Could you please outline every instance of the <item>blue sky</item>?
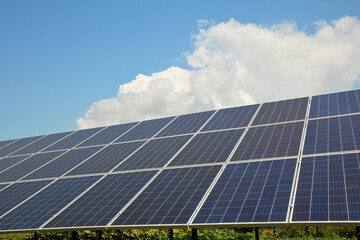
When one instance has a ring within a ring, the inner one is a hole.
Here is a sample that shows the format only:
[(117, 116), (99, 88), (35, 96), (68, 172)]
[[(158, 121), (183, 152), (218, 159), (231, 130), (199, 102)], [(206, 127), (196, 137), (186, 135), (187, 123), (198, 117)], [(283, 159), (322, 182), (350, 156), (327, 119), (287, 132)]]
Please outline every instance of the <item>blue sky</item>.
[(1, 112), (0, 125), (0, 140), (72, 130), (77, 128), (76, 119), (83, 116), (94, 102), (115, 97), (120, 85), (130, 82), (140, 73), (147, 75), (175, 66), (185, 69), (192, 69), (187, 63), (186, 54), (194, 49), (193, 35), (199, 32), (197, 20), (213, 21), (213, 25), (233, 19), (242, 23), (252, 23), (269, 26), (287, 21), (296, 23), (299, 29), (310, 35), (314, 30), (312, 23), (322, 20), (329, 22), (345, 16), (359, 17), (360, 1), (109, 1), (13, 1), (1, 0), (0, 5), (0, 108)]

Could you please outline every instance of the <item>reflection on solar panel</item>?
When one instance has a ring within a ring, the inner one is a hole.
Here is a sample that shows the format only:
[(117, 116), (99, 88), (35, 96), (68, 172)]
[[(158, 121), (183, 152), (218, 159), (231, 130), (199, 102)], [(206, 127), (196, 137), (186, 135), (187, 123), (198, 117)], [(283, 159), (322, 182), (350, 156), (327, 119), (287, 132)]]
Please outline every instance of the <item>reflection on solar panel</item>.
[(0, 191), (7, 186), (9, 185), (7, 184), (0, 184)]
[(125, 210), (113, 223), (112, 226), (121, 225), (131, 225), (182, 224), (186, 224), (214, 178), (220, 170), (220, 166), (205, 166), (199, 167), (176, 169), (168, 169), (163, 171)]
[(296, 222), (317, 221), (360, 221), (360, 215), (359, 201), (360, 197), (360, 154), (342, 154), (337, 155), (310, 157), (303, 158), (302, 160), (296, 195), (295, 203), (292, 221)]
[(205, 131), (225, 129), (235, 128), (242, 127), (246, 127), (249, 123), (256, 111), (259, 106), (259, 104), (255, 104), (257, 105), (254, 105), (238, 107), (223, 109), (219, 110), (204, 127), (201, 131)]
[(86, 146), (92, 146), (97, 145), (106, 144), (110, 143), (120, 136), (133, 127), (138, 123), (136, 122), (132, 123), (118, 125), (110, 126), (105, 129), (89, 139), (79, 145), (79, 147)]
[(305, 143), (304, 148), (304, 154), (324, 153), (329, 152), (333, 152), (355, 150), (360, 150), (360, 114), (358, 115), (345, 116), (339, 117), (327, 118), (309, 121), (307, 130)]
[(0, 162), (0, 173), (6, 169), (12, 166), (28, 157), (29, 157), (29, 155), (25, 155), (23, 156), (9, 157), (1, 159)]
[(360, 112), (360, 90), (356, 90), (352, 91), (344, 92), (329, 94), (321, 95), (312, 97), (311, 104), (310, 113), (309, 117), (314, 118), (330, 116), (345, 114), (354, 113)]
[(297, 156), (298, 154), (303, 128), (304, 122), (293, 122), (291, 123), (263, 126), (257, 127), (253, 127), (249, 129), (232, 158), (231, 161), (245, 160), (252, 159), (257, 159), (290, 156)]
[(164, 118), (152, 120), (150, 120), (142, 122), (133, 129), (115, 141), (116, 142), (133, 141), (131, 140), (147, 139), (152, 137), (165, 126), (175, 117), (167, 117), (169, 118)]
[(89, 148), (84, 148), (71, 150), (62, 155), (29, 175), (24, 178), (24, 180), (30, 179), (51, 178), (55, 177), (59, 177), (89, 157), (94, 154), (102, 148), (100, 147), (91, 147)]
[(154, 168), (163, 167), (180, 148), (189, 140), (191, 136), (188, 135), (184, 136), (174, 137), (159, 139), (155, 139), (150, 141), (146, 144), (138, 151), (119, 166), (113, 171), (121, 171), (126, 170), (139, 169)]
[(280, 160), (233, 164), (229, 164), (224, 171), (194, 220), (192, 224), (219, 223), (257, 222), (285, 222), (288, 210), (288, 206), (290, 198), (291, 189), (295, 171), (296, 159), (291, 159), (287, 160)]
[(221, 162), (225, 162), (227, 158), (240, 138), (244, 130), (240, 129), (238, 130), (234, 130), (218, 132), (200, 134), (195, 137), (175, 158), (175, 159), (170, 162), (169, 166), (187, 165), (196, 164), (212, 163)]
[(69, 203), (85, 190), (98, 180), (101, 176), (92, 176), (86, 177), (64, 179), (60, 179), (46, 188), (0, 219), (0, 229), (4, 230), (19, 229), (35, 229), (39, 227), (55, 214)]
[(63, 151), (57, 151), (59, 152), (54, 152), (44, 153), (33, 155), (34, 156), (28, 158), (24, 161), (8, 169), (1, 173), (0, 174), (0, 182), (8, 182), (15, 181), (19, 179), (41, 166), (63, 153)]
[(52, 181), (37, 181), (35, 182), (29, 182), (15, 183), (8, 187), (0, 191), (0, 217), (7, 212), (26, 199), (44, 187)]
[(77, 200), (64, 211), (62, 212), (45, 226), (45, 228), (59, 228), (77, 226), (106, 226), (110, 221), (135, 195), (151, 178), (155, 175), (156, 171), (145, 171), (143, 172), (137, 172), (109, 175), (107, 176), (99, 182), (96, 186), (92, 188), (80, 198)]
[(214, 112), (215, 111), (207, 111), (209, 112), (205, 112), (190, 114), (178, 116), (171, 124), (164, 129), (158, 134), (155, 136), (157, 137), (175, 135), (189, 133), (193, 133), (199, 130), (202, 125), (209, 119)]
[(253, 125), (267, 124), (281, 122), (305, 119), (305, 116), (308, 103), (308, 99), (307, 97), (301, 98), (289, 100), (280, 101), (276, 102), (264, 103), (259, 111), (259, 112), (254, 120)]
[(37, 137), (32, 137), (20, 139), (11, 143), (11, 144), (5, 146), (0, 149), (0, 157), (3, 157), (8, 155), (14, 152), (37, 140), (44, 136), (35, 136)]
[(124, 160), (132, 153), (142, 145), (144, 144), (144, 141), (139, 142), (135, 142), (112, 145), (107, 147), (74, 169), (65, 175), (77, 175), (95, 173), (105, 173), (111, 170)]
[(16, 140), (8, 140), (4, 141), (0, 141), (0, 148), (1, 148), (15, 141)]
[(98, 128), (96, 128), (81, 130), (77, 131), (58, 142), (54, 144), (43, 150), (44, 151), (48, 151), (65, 149), (69, 149), (74, 147), (85, 140), (98, 132), (104, 128), (102, 127)]

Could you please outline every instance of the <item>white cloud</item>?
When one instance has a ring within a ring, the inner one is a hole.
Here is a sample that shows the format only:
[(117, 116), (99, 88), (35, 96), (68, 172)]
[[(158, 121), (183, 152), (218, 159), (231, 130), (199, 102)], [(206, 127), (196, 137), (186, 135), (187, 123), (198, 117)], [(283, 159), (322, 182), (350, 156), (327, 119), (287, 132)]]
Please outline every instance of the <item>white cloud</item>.
[(249, 104), (267, 101), (304, 96), (333, 91), (351, 89), (356, 81), (360, 80), (360, 21), (354, 17), (344, 17), (330, 23), (321, 20), (315, 24), (317, 28), (315, 34), (308, 34), (298, 29), (295, 23), (286, 22), (269, 27), (253, 24), (243, 24), (232, 19), (227, 22), (209, 26), (206, 21), (199, 21), (199, 26), (208, 26), (200, 29), (198, 34), (194, 35), (194, 50), (186, 55), (191, 70), (182, 69), (177, 67), (171, 67), (161, 72), (153, 73), (150, 77), (140, 74), (136, 76), (135, 80), (120, 86), (117, 97), (96, 102), (90, 107), (84, 117), (77, 119), (78, 128), (85, 128), (180, 114), (218, 108)]

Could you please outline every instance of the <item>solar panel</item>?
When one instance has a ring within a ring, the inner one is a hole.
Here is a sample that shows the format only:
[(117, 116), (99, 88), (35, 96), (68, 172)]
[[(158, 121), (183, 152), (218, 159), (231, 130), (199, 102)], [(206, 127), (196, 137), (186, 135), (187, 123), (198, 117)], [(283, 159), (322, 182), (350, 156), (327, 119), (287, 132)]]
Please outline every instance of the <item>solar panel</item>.
[(242, 127), (246, 127), (255, 113), (259, 106), (259, 104), (255, 104), (257, 105), (253, 105), (238, 107), (223, 109), (219, 110), (204, 127), (201, 131), (205, 131), (236, 128)]
[(171, 121), (172, 121), (174, 117), (166, 117), (168, 118), (163, 118), (159, 119), (144, 121), (142, 122), (133, 129), (125, 134), (121, 137), (114, 142), (120, 142), (136, 140), (143, 139), (148, 139), (152, 137), (159, 131), (164, 127)]
[(7, 184), (0, 184), (0, 191), (7, 186), (9, 185)]
[(223, 223), (258, 222), (266, 223), (281, 222), (285, 223), (288, 211), (291, 189), (295, 171), (296, 159), (289, 159), (287, 160), (279, 160), (231, 164), (227, 165), (224, 171), (199, 211), (192, 224), (219, 224)]
[(304, 122), (294, 122), (283, 124), (272, 125), (268, 125), (257, 127), (251, 127), (246, 134), (232, 157), (231, 161), (268, 158), (278, 157), (293, 156), (297, 156), (299, 152), (299, 148), (302, 135), (303, 127)]
[(252, 125), (257, 125), (273, 123), (305, 119), (306, 111), (308, 103), (308, 97), (304, 97), (306, 98), (302, 98), (280, 101), (276, 102), (264, 103), (261, 107), (258, 114), (254, 120)]
[(8, 155), (14, 152), (39, 139), (44, 136), (35, 136), (37, 137), (33, 137), (23, 138), (13, 142), (12, 143), (5, 146), (0, 149), (0, 157), (3, 157)]
[(360, 215), (359, 201), (360, 197), (360, 153), (343, 154), (308, 157), (302, 159), (299, 178), (297, 188), (294, 209), (292, 219), (293, 222), (304, 222), (353, 221), (360, 221)]
[(23, 177), (31, 172), (41, 166), (63, 153), (63, 151), (57, 151), (59, 152), (40, 153), (28, 158), (24, 161), (0, 173), (0, 182), (8, 182), (15, 181)]
[(196, 164), (212, 163), (221, 162), (225, 162), (233, 149), (236, 143), (238, 142), (244, 131), (244, 129), (239, 129), (237, 130), (224, 131), (218, 132), (214, 132), (199, 134), (193, 139), (191, 141), (170, 163), (169, 166), (189, 165)]
[(151, 226), (161, 224), (169, 225), (172, 224), (185, 225), (189, 220), (192, 214), (210, 185), (212, 181), (220, 170), (220, 166), (204, 166), (200, 167), (173, 169), (167, 169), (161, 172), (150, 184), (124, 211), (110, 226), (132, 225)]
[(360, 90), (355, 90), (353, 91), (342, 92), (329, 94), (320, 95), (312, 97), (311, 104), (310, 113), (309, 118), (315, 118), (331, 116), (338, 115), (360, 112)]
[(25, 200), (50, 183), (52, 181), (36, 181), (34, 182), (29, 182), (15, 183), (6, 188), (1, 191), (0, 192), (0, 217), (13, 208)]
[(10, 140), (0, 141), (0, 149), (5, 146), (15, 141), (15, 138), (14, 140)]
[(100, 147), (91, 147), (87, 148), (75, 149), (69, 151), (50, 162), (27, 176), (22, 180), (34, 179), (49, 178), (60, 177), (61, 176), (74, 167), (94, 154), (102, 148)]
[(314, 120), (310, 120), (308, 124), (305, 142), (303, 154), (308, 154), (332, 152), (355, 150), (360, 150), (360, 114), (357, 115), (346, 116), (338, 117), (326, 118)]
[(48, 147), (41, 151), (51, 151), (56, 150), (69, 149), (74, 147), (84, 141), (104, 128), (105, 127), (101, 127), (99, 128), (95, 128), (89, 129), (79, 130), (70, 135), (58, 142)]
[(0, 219), (0, 230), (25, 229), (35, 229), (39, 227), (43, 224), (55, 214), (69, 203), (85, 190), (98, 180), (101, 176), (90, 176), (88, 177), (81, 177), (77, 178), (61, 179), (50, 185), (15, 209), (1, 218)]
[(199, 130), (202, 125), (210, 118), (215, 111), (209, 111), (205, 112), (190, 114), (178, 116), (173, 122), (159, 133), (155, 136), (157, 137), (175, 135), (183, 134), (188, 133), (193, 133)]
[(120, 144), (110, 145), (89, 159), (85, 162), (78, 166), (65, 175), (76, 175), (96, 173), (104, 173), (108, 172), (114, 168), (124, 160), (132, 153), (137, 149), (144, 144), (144, 140), (140, 142), (136, 142), (126, 143)]
[(36, 153), (48, 146), (54, 143), (68, 135), (73, 132), (64, 132), (62, 133), (53, 134), (45, 136), (37, 141), (32, 143), (25, 147), (20, 149), (21, 150), (16, 151), (10, 155), (19, 155), (32, 153)]
[(7, 158), (0, 159), (0, 173), (6, 169), (25, 159), (31, 155), (22, 155), (24, 156), (9, 157), (5, 157)]
[(46, 224), (44, 228), (60, 228), (78, 226), (76, 227), (87, 226), (106, 226), (115, 216), (155, 174), (157, 171), (146, 171), (142, 172), (136, 172), (117, 174), (108, 175), (92, 188), (47, 224)]
[(138, 123), (136, 122), (132, 123), (118, 125), (110, 126), (106, 128), (105, 129), (94, 136), (90, 138), (81, 144), (80, 143), (79, 147), (88, 146), (92, 146), (97, 145), (106, 144), (110, 143), (119, 137)]
[(143, 147), (115, 169), (113, 171), (122, 171), (127, 170), (142, 169), (163, 167), (185, 143), (189, 140), (191, 136), (187, 135), (185, 136), (171, 137), (167, 138), (157, 139), (152, 140), (145, 144)]

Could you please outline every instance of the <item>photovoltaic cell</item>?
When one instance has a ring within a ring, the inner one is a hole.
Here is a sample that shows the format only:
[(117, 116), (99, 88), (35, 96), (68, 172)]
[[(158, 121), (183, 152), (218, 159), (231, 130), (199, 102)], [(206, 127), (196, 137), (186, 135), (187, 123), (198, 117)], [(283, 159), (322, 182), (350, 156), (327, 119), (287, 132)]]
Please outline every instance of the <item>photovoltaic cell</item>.
[(44, 136), (35, 136), (37, 137), (33, 137), (23, 138), (13, 142), (10, 144), (5, 146), (0, 149), (0, 157), (3, 157), (8, 155), (33, 142), (39, 139)]
[(297, 156), (299, 151), (299, 147), (301, 139), (303, 128), (304, 122), (293, 122), (284, 124), (270, 125), (250, 128), (244, 137), (239, 146), (232, 157), (231, 161), (268, 158), (277, 157), (293, 156)]
[(100, 128), (95, 128), (89, 129), (79, 130), (70, 135), (58, 142), (54, 144), (43, 150), (41, 151), (48, 151), (64, 149), (69, 149), (74, 147), (85, 140), (98, 132), (104, 128), (105, 127), (98, 127)]
[(124, 124), (118, 125), (110, 126), (105, 129), (89, 139), (79, 145), (79, 147), (86, 146), (92, 146), (97, 145), (106, 144), (110, 143), (123, 134), (131, 128), (137, 124), (137, 121), (133, 123)]
[(19, 155), (32, 153), (36, 153), (48, 146), (63, 138), (73, 132), (62, 132), (64, 133), (60, 133), (48, 135), (29, 145), (11, 154), (12, 155)]
[(15, 138), (14, 140), (10, 140), (0, 141), (0, 148), (1, 148), (15, 141)]
[(189, 140), (191, 136), (187, 135), (185, 136), (171, 137), (167, 138), (157, 139), (151, 140), (142, 147), (134, 154), (130, 157), (113, 171), (118, 171), (138, 169), (142, 169), (163, 167), (185, 143)]
[(320, 153), (333, 152), (355, 150), (360, 150), (360, 114), (356, 115), (337, 117), (327, 118), (312, 120), (309, 121), (306, 135), (303, 154), (309, 154)]
[(306, 111), (308, 103), (308, 97), (303, 97), (305, 98), (300, 98), (294, 99), (275, 102), (265, 103), (263, 104), (258, 113), (252, 124), (253, 125), (257, 125), (273, 123), (282, 122), (305, 119)]
[(52, 217), (55, 214), (69, 203), (85, 190), (98, 180), (101, 176), (89, 176), (91, 177), (86, 177), (63, 179), (59, 180), (47, 187), (0, 219), (0, 230), (23, 229), (35, 229), (39, 227)]
[(1, 173), (0, 174), (0, 182), (8, 182), (15, 181), (23, 177), (27, 174), (31, 172), (41, 166), (63, 153), (63, 151), (59, 151), (57, 152), (53, 152), (37, 154), (32, 156), (20, 163), (8, 169)]
[(220, 169), (220, 166), (204, 166), (178, 169), (167, 169), (160, 173), (155, 179), (125, 210), (114, 222), (111, 226), (124, 225), (138, 225), (177, 224), (182, 225), (186, 224), (204, 195), (210, 185)]
[(0, 184), (0, 191), (7, 186), (9, 185), (7, 184)]
[(226, 223), (255, 222), (285, 222), (287, 214), (296, 163), (296, 159), (290, 159), (286, 160), (279, 160), (256, 162), (233, 164), (228, 164), (201, 208), (192, 224)]
[(360, 112), (360, 90), (351, 91), (320, 95), (312, 97), (309, 117), (314, 118), (330, 116), (345, 114), (354, 113)]
[(209, 111), (205, 112), (198, 113), (183, 115), (179, 116), (170, 124), (158, 134), (155, 136), (157, 137), (174, 135), (197, 132), (200, 128), (212, 115), (215, 111)]
[(17, 205), (25, 200), (29, 197), (34, 194), (41, 189), (51, 182), (52, 181), (36, 181), (32, 182), (29, 182), (15, 183), (5, 189), (3, 189), (0, 193), (0, 216), (1, 216), (13, 208)]
[(42, 167), (37, 170), (24, 178), (24, 180), (31, 179), (51, 178), (55, 177), (59, 177), (61, 176), (74, 167), (94, 154), (103, 147), (90, 147), (88, 148), (74, 149), (69, 151)]
[(30, 156), (31, 155), (23, 155), (25, 156), (8, 157), (1, 159), (0, 160), (0, 172), (1, 172), (10, 167), (21, 161)]
[(135, 127), (118, 139), (114, 142), (120, 142), (136, 140), (143, 139), (148, 139), (152, 137), (165, 126), (175, 117), (166, 117), (168, 118), (163, 118), (159, 119), (144, 121)]
[(244, 127), (248, 127), (247, 126), (252, 118), (256, 111), (259, 106), (259, 104), (255, 104), (257, 105), (254, 105), (238, 107), (223, 109), (219, 110), (212, 118), (204, 127), (201, 131), (205, 131), (225, 129)]
[(359, 201), (360, 197), (360, 154), (345, 154), (325, 156), (307, 157), (302, 159), (292, 219), (293, 222), (324, 221), (360, 221), (360, 215)]
[(108, 175), (72, 204), (46, 225), (44, 228), (60, 228), (78, 226), (76, 227), (85, 226), (106, 226), (110, 221), (136, 194), (151, 178), (155, 175), (156, 171), (146, 171), (142, 172), (137, 172)]
[(237, 130), (233, 130), (217, 132), (212, 132), (208, 133), (198, 134), (170, 163), (169, 166), (177, 166), (182, 165), (201, 164), (208, 163), (225, 162), (241, 136), (244, 131), (242, 128)]
[(110, 171), (125, 159), (143, 144), (144, 144), (144, 141), (137, 142), (125, 143), (120, 144), (110, 145), (74, 169), (65, 175), (77, 175), (95, 173), (105, 173)]

